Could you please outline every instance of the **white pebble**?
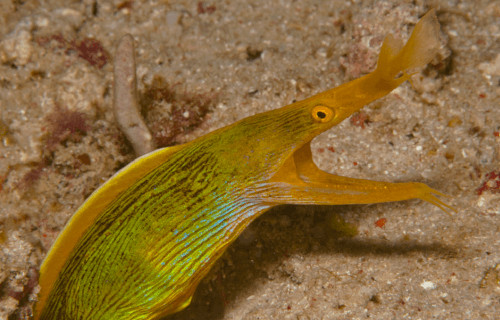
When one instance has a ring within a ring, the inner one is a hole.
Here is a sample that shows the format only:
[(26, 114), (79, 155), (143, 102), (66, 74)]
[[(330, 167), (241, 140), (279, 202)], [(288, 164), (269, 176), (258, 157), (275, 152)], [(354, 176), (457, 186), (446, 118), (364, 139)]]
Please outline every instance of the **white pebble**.
[(430, 281), (425, 281), (420, 284), (420, 285), (423, 289), (428, 290), (436, 289), (436, 284)]

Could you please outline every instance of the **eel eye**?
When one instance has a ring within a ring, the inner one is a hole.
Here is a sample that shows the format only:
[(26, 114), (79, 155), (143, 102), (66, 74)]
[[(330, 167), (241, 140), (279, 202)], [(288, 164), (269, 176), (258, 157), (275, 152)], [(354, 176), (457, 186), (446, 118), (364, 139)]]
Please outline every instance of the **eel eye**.
[(312, 111), (312, 116), (315, 121), (323, 123), (330, 121), (333, 118), (334, 114), (333, 110), (325, 106), (321, 105), (314, 107)]

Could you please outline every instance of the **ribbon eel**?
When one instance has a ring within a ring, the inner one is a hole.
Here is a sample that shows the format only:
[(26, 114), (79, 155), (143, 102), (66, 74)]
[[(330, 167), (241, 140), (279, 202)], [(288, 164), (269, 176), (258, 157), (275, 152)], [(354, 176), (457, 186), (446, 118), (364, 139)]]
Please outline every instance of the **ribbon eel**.
[(336, 125), (369, 103), (388, 94), (411, 76), (409, 70), (426, 64), (434, 57), (439, 45), (439, 25), (434, 12), (430, 11), (417, 23), (406, 45), (390, 36), (384, 40), (375, 70), (365, 76), (287, 106), (243, 119), (185, 144), (157, 150), (139, 158), (117, 173), (91, 195), (73, 216), (52, 247), (41, 268), (39, 297), (35, 309), (35, 319), (156, 319), (179, 311), (188, 306), (197, 285), (225, 250), (252, 221), (272, 207), (282, 204), (303, 204), (332, 205), (377, 203), (417, 198), (432, 203), (447, 212), (454, 209), (437, 198), (444, 195), (422, 183), (391, 183), (349, 178), (322, 172), (312, 161), (310, 143), (318, 134)]

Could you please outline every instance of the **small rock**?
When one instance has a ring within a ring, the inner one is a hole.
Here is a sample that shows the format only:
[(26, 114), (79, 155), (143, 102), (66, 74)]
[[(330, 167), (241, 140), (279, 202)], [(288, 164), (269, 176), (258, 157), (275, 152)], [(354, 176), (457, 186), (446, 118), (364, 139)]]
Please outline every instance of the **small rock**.
[(483, 75), (496, 76), (500, 76), (500, 54), (497, 54), (496, 58), (493, 60), (489, 62), (484, 62), (479, 64), (478, 67), (479, 70), (482, 71)]
[(8, 319), (9, 315), (11, 315), (16, 309), (19, 302), (19, 301), (9, 296), (6, 296), (8, 297), (0, 301), (0, 319)]
[(33, 51), (33, 47), (31, 43), (32, 37), (31, 33), (24, 29), (18, 29), (11, 33), (6, 36), (5, 39), (0, 42), (0, 61), (3, 63), (11, 62), (18, 66), (22, 66), (26, 65), (29, 61), (31, 57)]
[(434, 283), (430, 281), (423, 281), (420, 285), (423, 289), (427, 290), (431, 290), (436, 289), (437, 285)]

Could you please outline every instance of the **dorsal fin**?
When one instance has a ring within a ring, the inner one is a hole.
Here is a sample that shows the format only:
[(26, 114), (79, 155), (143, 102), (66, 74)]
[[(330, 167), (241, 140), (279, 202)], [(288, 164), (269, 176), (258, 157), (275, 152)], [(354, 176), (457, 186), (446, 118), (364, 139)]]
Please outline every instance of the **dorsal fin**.
[(174, 153), (186, 145), (179, 145), (171, 147), (159, 149), (138, 158), (119, 171), (104, 184), (93, 192), (89, 198), (84, 202), (68, 222), (66, 226), (57, 238), (52, 248), (41, 266), (39, 283), (41, 287), (37, 304), (35, 315), (39, 316), (57, 278), (67, 259), (82, 236), (88, 228), (106, 207), (120, 194), (131, 186), (142, 177), (163, 163)]

